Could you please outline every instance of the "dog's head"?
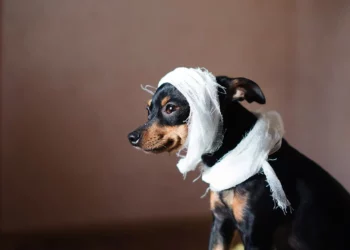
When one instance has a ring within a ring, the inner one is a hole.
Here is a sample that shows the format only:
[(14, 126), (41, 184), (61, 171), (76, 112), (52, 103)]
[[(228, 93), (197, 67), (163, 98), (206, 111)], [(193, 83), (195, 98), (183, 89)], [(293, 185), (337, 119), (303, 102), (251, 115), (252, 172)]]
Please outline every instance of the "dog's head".
[[(188, 130), (187, 121), (190, 111), (190, 107), (186, 99), (174, 86), (169, 83), (164, 83), (156, 91), (151, 100), (149, 100), (147, 106), (148, 118), (147, 122), (128, 135), (128, 139), (133, 146), (152, 153), (175, 152), (181, 149), (187, 138)], [(265, 104), (265, 98), (259, 86), (254, 82), (245, 78), (232, 78), (224, 76), (217, 76), (216, 81), (226, 89), (225, 93), (218, 91), (220, 107), (223, 110), (228, 103), (236, 102), (245, 100), (249, 102), (256, 102), (261, 104)]]

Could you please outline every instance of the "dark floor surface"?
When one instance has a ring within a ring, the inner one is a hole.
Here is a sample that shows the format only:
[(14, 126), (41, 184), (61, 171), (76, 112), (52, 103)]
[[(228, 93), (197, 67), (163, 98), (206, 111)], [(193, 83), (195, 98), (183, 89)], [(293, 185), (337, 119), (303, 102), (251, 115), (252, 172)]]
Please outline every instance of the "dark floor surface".
[(1, 250), (110, 250), (114, 249), (123, 250), (149, 249), (156, 250), (160, 249), (175, 250), (187, 250), (207, 249), (210, 229), (210, 220), (206, 219), (200, 220), (196, 220), (183, 219), (183, 220), (155, 222), (150, 221), (141, 223), (135, 223), (131, 225), (96, 227), (56, 231), (11, 233), (1, 234)]

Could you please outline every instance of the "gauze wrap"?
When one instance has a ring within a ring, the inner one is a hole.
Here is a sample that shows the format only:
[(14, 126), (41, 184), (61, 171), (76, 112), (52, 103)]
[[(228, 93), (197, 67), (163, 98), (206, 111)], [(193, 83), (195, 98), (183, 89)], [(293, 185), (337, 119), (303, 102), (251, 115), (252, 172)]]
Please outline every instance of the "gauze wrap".
[(225, 91), (216, 81), (216, 77), (205, 69), (192, 69), (181, 67), (165, 75), (159, 82), (158, 87), (165, 83), (170, 83), (180, 91), (184, 95), (190, 106), (190, 112), (188, 120), (188, 137), (182, 149), (186, 149), (187, 153), (185, 157), (179, 160), (177, 166), (180, 172), (184, 174), (195, 169), (201, 161), (201, 157), (204, 152), (214, 152), (221, 146), (223, 137), (222, 130), (223, 122), (218, 99), (218, 91)]
[[(268, 162), (268, 156), (280, 148), (284, 130), (282, 119), (278, 113), (273, 111), (261, 114), (256, 112), (258, 120), (252, 129), (235, 148), (222, 157), (213, 167), (202, 167), (202, 180), (209, 184), (210, 189), (217, 192), (234, 187), (256, 174), (263, 171), (272, 194), (273, 199), (278, 206), (285, 212), (290, 205), (282, 186), (272, 167)], [(187, 149), (187, 154), (178, 162), (177, 166), (181, 173), (185, 174), (189, 171), (195, 170), (197, 166), (201, 163), (201, 156), (206, 153), (210, 153), (214, 152), (221, 146), (223, 139), (223, 119), (220, 110), (218, 95), (218, 91), (224, 91), (223, 87), (218, 84), (214, 75), (202, 68), (178, 68), (164, 76), (159, 82), (158, 87), (165, 83), (170, 83), (175, 87), (184, 95), (190, 106), (190, 114), (188, 120), (188, 137), (182, 149)]]
[(273, 199), (284, 212), (290, 204), (284, 192), (281, 184), (272, 167), (268, 162), (268, 155), (276, 151), (280, 148), (284, 131), (283, 123), (280, 116), (277, 112), (271, 111), (269, 112), (260, 114), (256, 114), (258, 119), (253, 128), (239, 144), (225, 155), (211, 168), (205, 167), (202, 173), (202, 180), (210, 185), (210, 189), (214, 191), (220, 191), (231, 188), (243, 182), (254, 175), (258, 173), (262, 170), (265, 175), (272, 194)]

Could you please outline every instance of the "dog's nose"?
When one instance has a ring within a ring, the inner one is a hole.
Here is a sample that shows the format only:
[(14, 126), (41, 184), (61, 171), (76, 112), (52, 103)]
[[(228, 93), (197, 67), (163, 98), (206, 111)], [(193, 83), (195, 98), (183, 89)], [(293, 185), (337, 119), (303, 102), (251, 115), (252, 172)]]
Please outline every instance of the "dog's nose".
[(135, 146), (136, 145), (138, 144), (140, 137), (140, 133), (135, 131), (131, 133), (128, 136), (128, 138), (131, 144)]

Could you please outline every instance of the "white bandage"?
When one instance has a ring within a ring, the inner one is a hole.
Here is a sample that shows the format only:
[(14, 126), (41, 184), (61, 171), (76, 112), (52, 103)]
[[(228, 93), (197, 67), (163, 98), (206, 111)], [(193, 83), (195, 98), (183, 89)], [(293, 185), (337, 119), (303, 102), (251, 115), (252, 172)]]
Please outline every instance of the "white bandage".
[[(263, 114), (256, 114), (258, 119), (253, 128), (239, 144), (225, 155), (213, 166), (209, 168), (204, 166), (202, 170), (202, 180), (209, 184), (211, 190), (216, 191), (220, 191), (234, 187), (256, 174), (263, 169), (274, 200), (281, 209), (285, 212), (290, 205), (280, 182), (271, 166), (268, 162), (268, 155), (273, 152), (279, 149), (284, 132), (283, 123), (280, 115), (276, 112), (268, 112)], [(187, 154), (180, 159), (177, 166), (181, 173), (185, 174), (189, 171), (195, 170), (197, 166), (201, 163), (201, 155), (214, 152), (221, 146), (223, 139), (223, 119), (220, 110), (218, 95), (218, 91), (226, 91), (216, 81), (216, 77), (205, 69), (199, 68), (195, 69), (189, 68), (178, 68), (163, 77), (159, 82), (158, 87), (165, 83), (169, 83), (175, 87), (184, 95), (190, 106), (190, 113), (188, 121), (188, 137), (182, 149), (187, 149)]]

